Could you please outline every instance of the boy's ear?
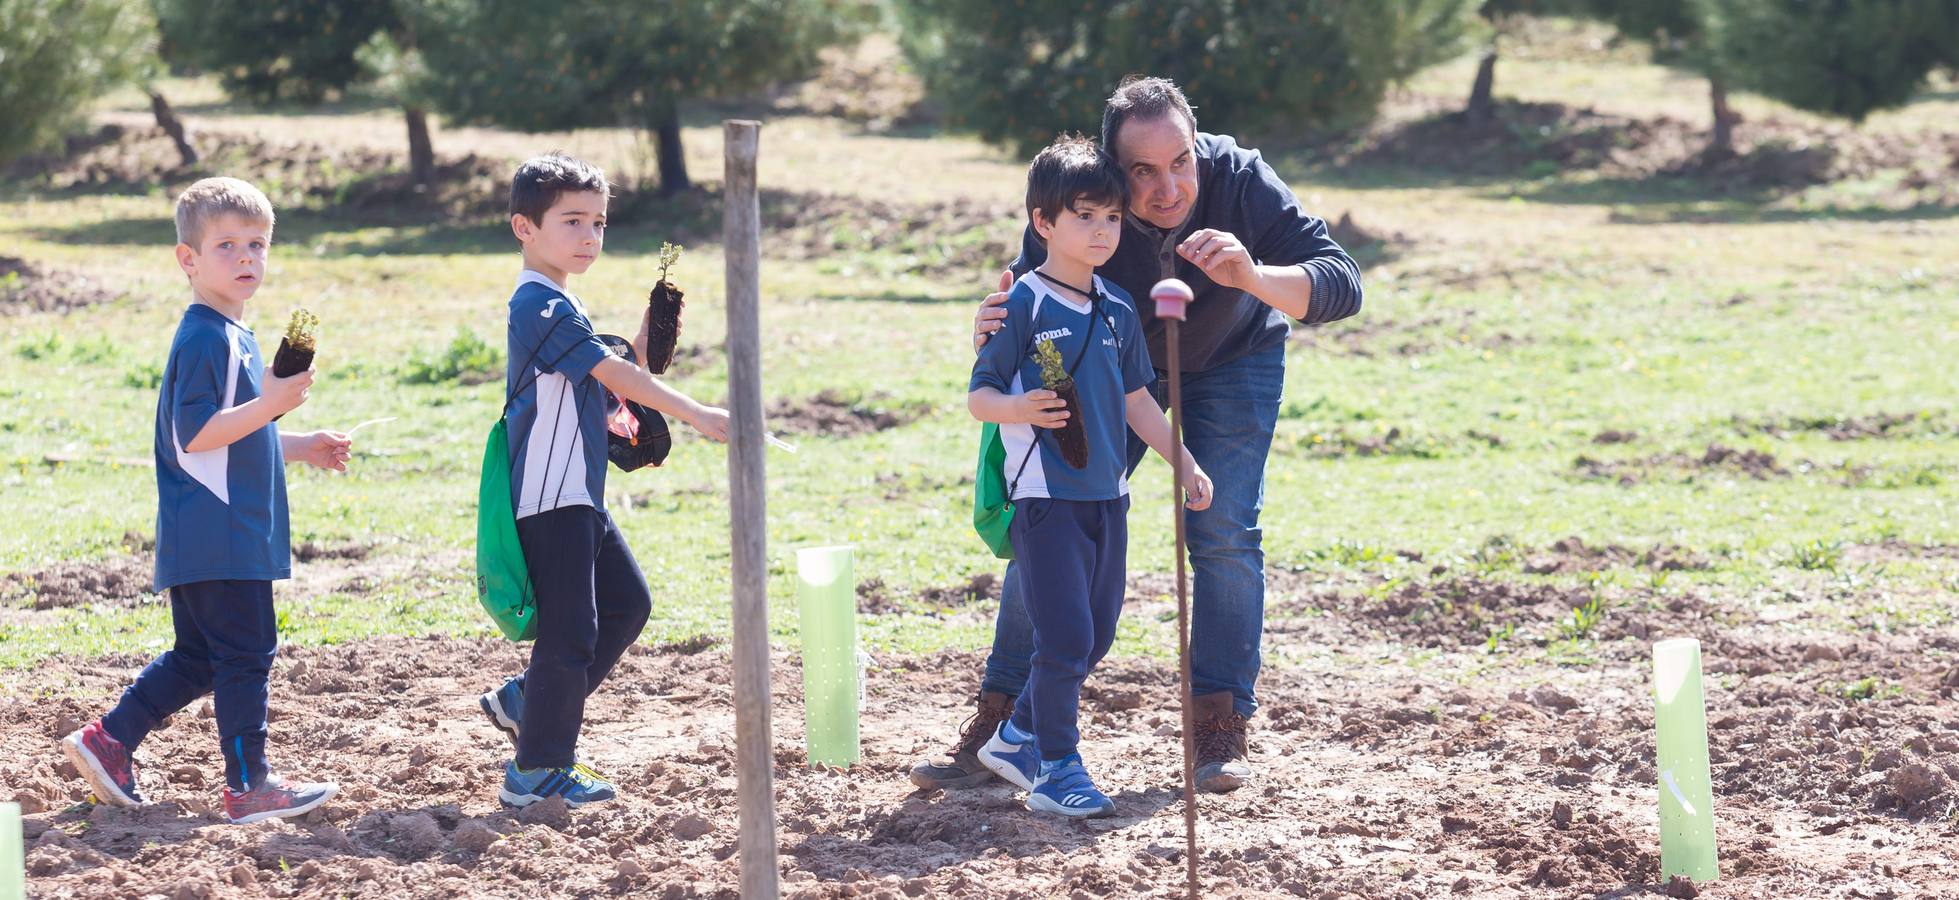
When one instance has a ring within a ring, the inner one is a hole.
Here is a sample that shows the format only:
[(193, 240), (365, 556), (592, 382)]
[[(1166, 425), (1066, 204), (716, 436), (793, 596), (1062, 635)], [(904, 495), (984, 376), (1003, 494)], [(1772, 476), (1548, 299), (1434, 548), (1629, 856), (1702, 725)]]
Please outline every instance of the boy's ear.
[(1032, 209), (1030, 215), (1032, 224), (1037, 235), (1044, 243), (1049, 239), (1054, 228), (1054, 222), (1046, 217), (1040, 209)]
[(536, 225), (526, 216), (521, 213), (512, 213), (510, 221), (513, 233), (520, 243), (529, 243), (536, 231)]
[(175, 255), (180, 267), (188, 278), (194, 272), (195, 264), (195, 251), (188, 244), (178, 243), (175, 248)]

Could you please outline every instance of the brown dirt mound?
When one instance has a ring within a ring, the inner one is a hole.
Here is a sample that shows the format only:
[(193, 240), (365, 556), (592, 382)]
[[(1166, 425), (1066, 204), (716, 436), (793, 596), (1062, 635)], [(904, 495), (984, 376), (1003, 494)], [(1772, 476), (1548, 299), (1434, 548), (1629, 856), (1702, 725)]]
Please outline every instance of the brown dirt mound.
[(985, 600), (998, 599), (999, 579), (997, 573), (985, 572), (977, 574), (958, 584), (923, 587), (908, 594), (887, 585), (882, 578), (873, 577), (860, 583), (856, 590), (859, 613), (874, 615), (895, 614), (907, 611), (904, 601), (907, 597), (936, 610), (958, 607)]
[(99, 604), (132, 607), (150, 598), (154, 567), (153, 553), (123, 553), (88, 562), (62, 562), (36, 571), (11, 573), (0, 581), (0, 599), (27, 599), (34, 610), (83, 607)]
[[(507, 204), (507, 163), (473, 155), (438, 159), (435, 184), (424, 189), (412, 185), (403, 155), (360, 148), (332, 148), (304, 142), (276, 143), (251, 136), (219, 131), (200, 132), (192, 137), (203, 157), (197, 167), (185, 169), (170, 138), (157, 128), (106, 125), (84, 139), (71, 141), (64, 153), (21, 160), (9, 167), (9, 175), (63, 191), (148, 190), (160, 184), (169, 192), (180, 190), (196, 179), (219, 173), (245, 178), (264, 188), (276, 205), (323, 208), (367, 218), (389, 219), (399, 213), (425, 217), (433, 213), (455, 218), (478, 217), (501, 211)], [(379, 173), (353, 178), (355, 173)]]
[(1640, 567), (1659, 571), (1706, 570), (1713, 564), (1707, 558), (1687, 548), (1672, 544), (1659, 545), (1640, 551), (1615, 544), (1589, 546), (1580, 537), (1572, 536), (1560, 540), (1539, 552), (1528, 555), (1523, 567), (1525, 572), (1531, 574), (1575, 574), (1622, 567)]
[(124, 296), (123, 292), (112, 289), (98, 279), (84, 273), (69, 269), (36, 265), (14, 257), (0, 256), (0, 316), (32, 312), (67, 312), (114, 301)]
[(1786, 193), (1836, 181), (1868, 179), (1882, 171), (1902, 171), (1901, 185), (1917, 202), (1944, 203), (1959, 201), (1959, 188), (1949, 174), (1959, 163), (1959, 135), (1928, 131), (1912, 135), (1872, 133), (1845, 126), (1798, 123), (1772, 118), (1742, 123), (1735, 131), (1735, 154), (1725, 157), (1708, 157), (1706, 127), (1665, 116), (1641, 119), (1553, 103), (1500, 102), (1497, 115), (1486, 121), (1473, 121), (1456, 112), (1441, 112), (1416, 121), (1387, 124), (1336, 159), (1339, 165), (1380, 165), (1423, 168), (1490, 177), (1589, 171), (1614, 179), (1641, 179), (1657, 175), (1695, 177), (1723, 191), (1739, 193)]
[(1734, 426), (1743, 433), (1761, 433), (1784, 439), (1803, 433), (1821, 434), (1833, 441), (1906, 438), (1949, 433), (1952, 429), (1948, 416), (1943, 412), (1921, 411), (1917, 412), (1883, 413), (1855, 416), (1793, 417), (1779, 419), (1734, 419)]
[(1602, 460), (1581, 454), (1573, 460), (1572, 469), (1580, 480), (1614, 481), (1623, 486), (1631, 486), (1662, 472), (1670, 471), (1683, 475), (1690, 480), (1700, 473), (1739, 475), (1759, 480), (1787, 477), (1792, 473), (1779, 464), (1775, 456), (1767, 451), (1731, 448), (1714, 442), (1699, 456), (1675, 453), (1623, 460)]
[(875, 405), (862, 399), (853, 399), (836, 390), (826, 390), (802, 402), (781, 400), (771, 405), (767, 413), (767, 422), (776, 430), (789, 433), (818, 435), (828, 437), (849, 437), (878, 432), (900, 427), (918, 419), (930, 411), (928, 404), (917, 403), (888, 407)]

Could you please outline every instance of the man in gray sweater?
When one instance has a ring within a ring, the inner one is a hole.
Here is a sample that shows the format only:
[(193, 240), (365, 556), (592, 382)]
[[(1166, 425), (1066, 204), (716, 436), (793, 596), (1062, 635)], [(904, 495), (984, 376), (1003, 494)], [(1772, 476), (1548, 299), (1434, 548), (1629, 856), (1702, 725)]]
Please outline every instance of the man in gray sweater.
[[(1280, 408), (1289, 317), (1313, 325), (1355, 315), (1363, 300), (1358, 267), (1255, 150), (1239, 147), (1231, 137), (1201, 133), (1182, 90), (1164, 78), (1130, 78), (1107, 100), (1101, 145), (1115, 156), (1129, 183), (1131, 197), (1124, 231), (1113, 257), (1095, 273), (1141, 300), (1158, 280), (1176, 276), (1195, 292), (1181, 336), (1186, 446), (1216, 485), (1211, 509), (1188, 514), (1187, 531), (1193, 581), (1191, 650), (1199, 786), (1209, 792), (1231, 791), (1251, 779), (1246, 723), (1255, 710), (1264, 610), (1264, 562), (1259, 525), (1265, 466)], [(974, 787), (994, 777), (974, 756), (1026, 684), (1034, 646), (1016, 565), (1008, 564), (993, 646), (973, 713), (947, 760), (921, 761), (910, 776), (922, 788)], [(976, 316), (975, 347), (999, 327), (1010, 281), (1041, 263), (1046, 251), (1030, 227), (1019, 256)], [(1151, 358), (1160, 374), (1154, 392), (1167, 403), (1165, 330), (1149, 302), (1138, 304)], [(1146, 448), (1131, 434), (1128, 464), (1132, 472)]]

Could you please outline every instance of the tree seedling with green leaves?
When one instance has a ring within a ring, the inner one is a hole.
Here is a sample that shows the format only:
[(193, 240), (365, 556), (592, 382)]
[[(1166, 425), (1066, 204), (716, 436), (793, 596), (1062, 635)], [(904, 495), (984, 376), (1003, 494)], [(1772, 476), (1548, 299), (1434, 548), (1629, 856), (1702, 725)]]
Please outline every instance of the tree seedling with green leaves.
[(1089, 450), (1076, 383), (1066, 370), (1061, 354), (1051, 340), (1040, 340), (1035, 347), (1036, 362), (1040, 367), (1044, 386), (1064, 402), (1069, 416), (1054, 432), (1062, 457), (1067, 464), (1076, 469), (1085, 468), (1089, 459)]
[(672, 361), (677, 344), (682, 310), (684, 306), (684, 292), (669, 281), (670, 269), (677, 263), (684, 246), (663, 242), (660, 251), (660, 276), (649, 296), (647, 355), (647, 370), (654, 375), (664, 374)]

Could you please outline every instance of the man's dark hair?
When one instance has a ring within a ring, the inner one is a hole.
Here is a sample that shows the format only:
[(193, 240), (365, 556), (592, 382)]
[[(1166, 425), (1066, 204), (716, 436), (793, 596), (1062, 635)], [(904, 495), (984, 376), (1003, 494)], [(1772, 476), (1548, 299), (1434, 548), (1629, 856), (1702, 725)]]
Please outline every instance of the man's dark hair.
[(532, 223), (541, 225), (543, 216), (564, 193), (592, 191), (610, 197), (609, 185), (601, 171), (593, 165), (561, 153), (556, 152), (529, 159), (520, 165), (512, 179), (509, 205), (511, 214), (526, 216)]
[(1062, 135), (1036, 155), (1029, 168), (1026, 195), (1026, 206), (1031, 216), (1037, 212), (1049, 222), (1055, 221), (1063, 209), (1073, 209), (1081, 202), (1101, 204), (1123, 209), (1127, 206), (1127, 184), (1113, 159), (1101, 151), (1093, 141), (1079, 135)]
[(1125, 78), (1106, 101), (1101, 132), (1101, 145), (1113, 156), (1116, 152), (1116, 140), (1121, 127), (1129, 120), (1153, 120), (1173, 114), (1180, 115), (1188, 125), (1193, 138), (1198, 128), (1192, 108), (1181, 89), (1172, 81), (1161, 77), (1130, 75)]

